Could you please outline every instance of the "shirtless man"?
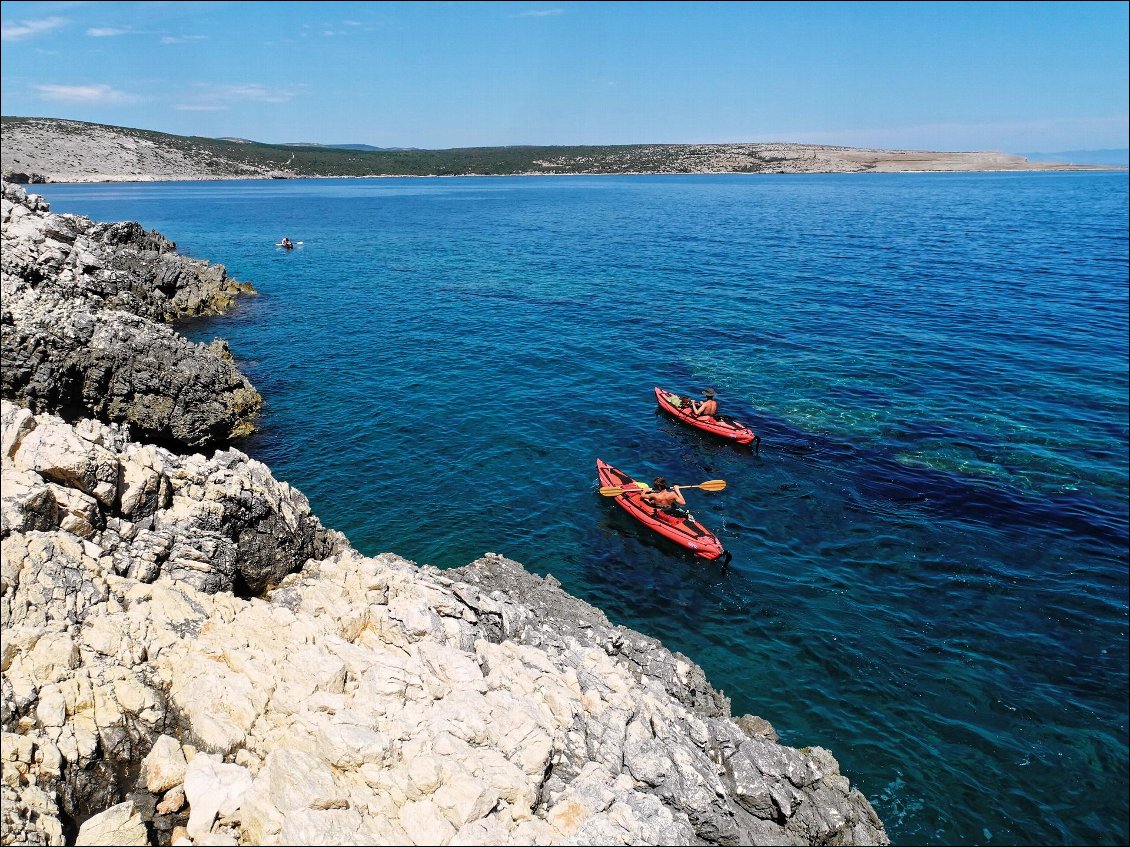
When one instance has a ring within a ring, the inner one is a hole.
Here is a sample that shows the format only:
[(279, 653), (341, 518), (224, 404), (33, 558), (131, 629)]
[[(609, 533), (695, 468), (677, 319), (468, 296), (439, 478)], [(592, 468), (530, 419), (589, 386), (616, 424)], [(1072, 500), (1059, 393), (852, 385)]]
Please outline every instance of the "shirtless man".
[(666, 479), (658, 476), (652, 483), (652, 490), (645, 492), (641, 499), (650, 504), (666, 511), (671, 511), (677, 506), (685, 505), (686, 501), (682, 494), (679, 486), (668, 487)]
[(714, 398), (715, 392), (713, 388), (708, 388), (703, 393), (706, 398), (701, 404), (691, 400), (691, 412), (696, 416), (717, 416), (718, 405)]

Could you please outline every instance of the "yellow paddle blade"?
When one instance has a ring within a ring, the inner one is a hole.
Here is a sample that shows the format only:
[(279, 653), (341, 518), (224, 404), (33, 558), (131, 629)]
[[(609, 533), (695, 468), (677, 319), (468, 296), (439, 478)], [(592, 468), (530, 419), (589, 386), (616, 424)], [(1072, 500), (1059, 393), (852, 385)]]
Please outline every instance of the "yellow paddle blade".
[(599, 488), (599, 493), (603, 496), (617, 496), (626, 492), (649, 491), (652, 487), (646, 483), (635, 481), (636, 488), (630, 488), (626, 489), (621, 487), (611, 486), (607, 486)]
[(625, 493), (626, 489), (618, 487), (607, 486), (609, 487), (601, 487), (599, 490), (599, 494), (603, 496), (616, 496)]
[(695, 486), (680, 486), (683, 488), (697, 488), (708, 491), (720, 491), (725, 489), (727, 485), (726, 480), (711, 480)]
[(637, 488), (626, 489), (624, 488), (611, 486), (601, 487), (598, 492), (603, 496), (616, 496), (628, 492), (638, 492), (651, 490), (649, 486), (644, 485)]

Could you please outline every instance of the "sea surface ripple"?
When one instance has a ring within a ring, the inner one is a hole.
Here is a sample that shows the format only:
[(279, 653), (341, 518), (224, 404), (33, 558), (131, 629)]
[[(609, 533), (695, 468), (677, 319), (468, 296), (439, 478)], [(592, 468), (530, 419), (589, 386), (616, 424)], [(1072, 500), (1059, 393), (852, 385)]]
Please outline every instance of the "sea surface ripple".
[[(491, 550), (506, 554), (701, 664), (736, 709), (770, 719), (788, 745), (829, 747), (901, 844), (1127, 843), (1128, 197), (1126, 173), (790, 175), (557, 177), (279, 181), (36, 187), (58, 211), (137, 221), (176, 240), (182, 253), (218, 262), (261, 291), (229, 316), (186, 328), (195, 341), (224, 336), (266, 401), (262, 432), (243, 447), (308, 496), (316, 513), (368, 554), (392, 550), (421, 563), (458, 567)], [(734, 553), (729, 569), (686, 558), (595, 494), (597, 456), (637, 476), (690, 484), (724, 477), (724, 493), (687, 492), (690, 508)], [(759, 454), (713, 441), (656, 414), (654, 385), (690, 394), (715, 386), (724, 410), (751, 423), (764, 439)], [(284, 234), (303, 245), (289, 254), (273, 247)]]

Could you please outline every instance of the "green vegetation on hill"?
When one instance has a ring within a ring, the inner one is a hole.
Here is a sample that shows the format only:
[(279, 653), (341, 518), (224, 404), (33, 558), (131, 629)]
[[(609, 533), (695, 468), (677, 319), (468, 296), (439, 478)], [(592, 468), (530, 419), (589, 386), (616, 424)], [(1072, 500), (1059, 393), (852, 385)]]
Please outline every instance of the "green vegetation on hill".
[(265, 144), (244, 139), (189, 136), (51, 118), (4, 117), (0, 118), (3, 141), (3, 171), (30, 181), (84, 181), (88, 179), (170, 179), (561, 174), (857, 173), (871, 171), (936, 171), (1096, 169), (1101, 166), (1031, 163), (1019, 156), (994, 152), (940, 152), (893, 150), (775, 142), (577, 146), (536, 146), (474, 147), (437, 150), (410, 148), (373, 148), (362, 144), (326, 145), (311, 143)]
[(285, 171), (304, 176), (434, 175), (544, 173), (575, 172), (577, 160), (584, 160), (588, 172), (616, 173), (630, 171), (641, 154), (670, 148), (670, 145), (477, 147), (442, 150), (361, 150), (319, 146), (298, 146), (229, 140), (196, 136), (181, 136), (152, 131), (52, 119), (3, 116), (0, 120), (4, 133), (19, 131), (21, 124), (52, 124), (52, 131), (65, 135), (81, 135), (97, 129), (149, 142), (161, 148), (179, 151), (207, 171), (226, 171), (225, 163), (244, 165), (251, 169)]

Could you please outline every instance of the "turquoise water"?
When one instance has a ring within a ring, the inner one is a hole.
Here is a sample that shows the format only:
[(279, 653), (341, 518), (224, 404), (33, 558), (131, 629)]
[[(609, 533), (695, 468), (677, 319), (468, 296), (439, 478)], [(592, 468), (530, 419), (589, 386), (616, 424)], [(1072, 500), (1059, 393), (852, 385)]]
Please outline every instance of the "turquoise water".
[[(218, 262), (262, 292), (231, 315), (186, 330), (196, 341), (224, 336), (267, 401), (262, 432), (244, 448), (308, 495), (317, 514), (366, 553), (392, 550), (422, 563), (456, 567), (494, 550), (558, 578), (568, 590), (698, 661), (741, 711), (770, 719), (787, 744), (827, 746), (902, 844), (1127, 843), (1128, 198), (1126, 173), (398, 179), (38, 187), (56, 209), (104, 220), (135, 219), (177, 241), (182, 253)], [(680, 484), (727, 479), (723, 493), (687, 492), (690, 508), (734, 553), (729, 569), (691, 559), (644, 530), (595, 493), (597, 456), (643, 479), (661, 474)], [(693, 394), (714, 385), (723, 409), (753, 425), (764, 439), (759, 454), (714, 441), (656, 414), (653, 385)], [(304, 244), (290, 254), (272, 247), (284, 234)]]

